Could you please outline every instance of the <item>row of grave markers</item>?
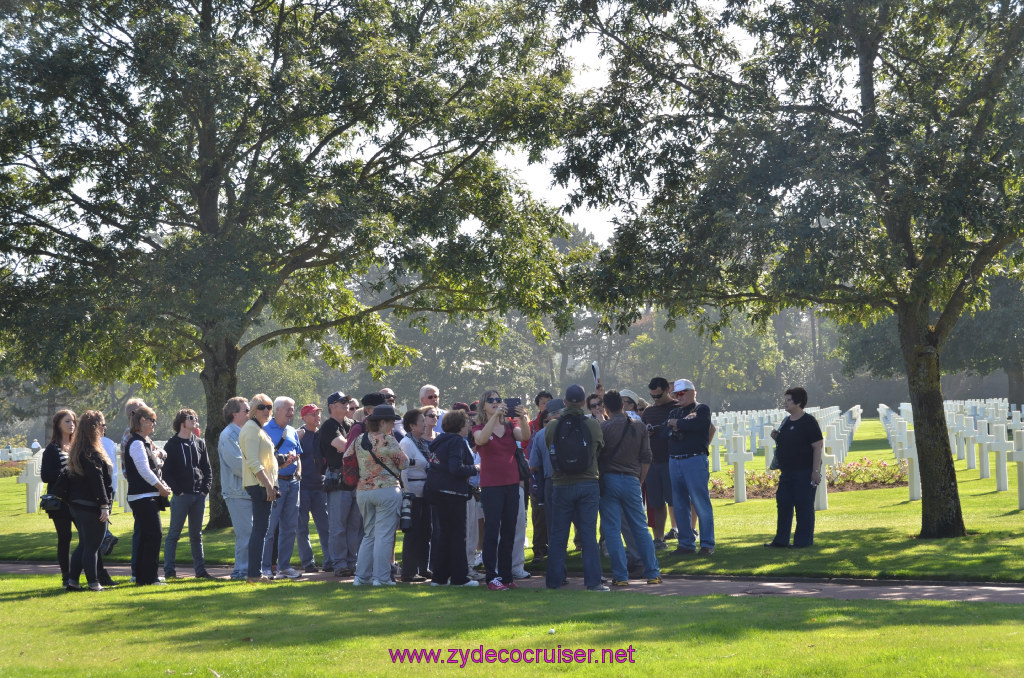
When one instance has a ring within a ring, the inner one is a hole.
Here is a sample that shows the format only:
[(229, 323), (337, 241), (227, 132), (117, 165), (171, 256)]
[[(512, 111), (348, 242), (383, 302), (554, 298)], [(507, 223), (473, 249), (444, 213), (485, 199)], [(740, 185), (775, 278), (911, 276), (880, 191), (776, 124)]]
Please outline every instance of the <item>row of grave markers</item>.
[[(1016, 463), (1018, 500), (1018, 509), (1024, 509), (1024, 419), (1020, 406), (1010, 406), (1005, 399), (986, 399), (988, 400), (944, 401), (944, 410), (949, 436), (950, 447), (957, 460), (966, 461), (967, 469), (978, 470), (980, 479), (991, 478), (991, 454), (995, 456), (996, 492), (1008, 491), (1008, 463)], [(913, 413), (910, 403), (901, 403), (898, 413), (884, 404), (878, 405), (878, 412), (889, 442), (897, 459), (907, 459), (910, 471), (910, 501), (921, 500), (921, 491), (916, 440), (912, 429)]]

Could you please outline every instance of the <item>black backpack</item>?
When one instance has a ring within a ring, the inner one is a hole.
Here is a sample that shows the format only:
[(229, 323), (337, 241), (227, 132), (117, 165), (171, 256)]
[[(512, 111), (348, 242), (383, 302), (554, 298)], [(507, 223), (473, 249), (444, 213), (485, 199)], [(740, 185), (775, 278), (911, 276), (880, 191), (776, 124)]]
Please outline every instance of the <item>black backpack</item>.
[(554, 469), (567, 474), (579, 474), (588, 470), (592, 464), (594, 446), (589, 428), (583, 414), (563, 415), (556, 425), (554, 439), (550, 455), (551, 462)]

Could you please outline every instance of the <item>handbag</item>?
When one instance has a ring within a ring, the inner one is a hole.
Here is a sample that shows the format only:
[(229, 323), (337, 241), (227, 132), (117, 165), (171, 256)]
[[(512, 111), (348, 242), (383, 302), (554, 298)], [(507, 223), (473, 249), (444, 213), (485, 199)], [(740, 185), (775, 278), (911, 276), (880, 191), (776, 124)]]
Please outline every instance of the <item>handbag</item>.
[(358, 461), (354, 449), (343, 458), (341, 483), (338, 489), (352, 491), (358, 486), (359, 478), (359, 472)]
[(40, 509), (44, 511), (51, 512), (59, 511), (63, 507), (64, 503), (60, 496), (53, 494), (45, 494), (40, 497)]
[(104, 556), (109, 556), (120, 539), (111, 533), (109, 527), (109, 520), (108, 518), (106, 530), (104, 537), (102, 538), (99, 550), (100, 554)]
[(531, 474), (529, 464), (521, 447), (517, 446), (515, 452), (515, 456), (518, 468), (520, 481), (529, 481)]

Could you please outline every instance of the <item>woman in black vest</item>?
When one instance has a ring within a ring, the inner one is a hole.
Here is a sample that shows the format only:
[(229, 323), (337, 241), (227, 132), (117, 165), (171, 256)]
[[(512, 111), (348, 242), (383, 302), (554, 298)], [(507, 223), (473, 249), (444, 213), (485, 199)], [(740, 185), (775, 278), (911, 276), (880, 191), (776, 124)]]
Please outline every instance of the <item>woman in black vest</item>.
[(69, 509), (79, 534), (79, 544), (71, 559), (70, 580), (76, 583), (83, 568), (90, 591), (102, 591), (98, 570), (100, 544), (104, 535), (113, 499), (112, 476), (112, 463), (105, 451), (100, 440), (106, 425), (102, 413), (95, 411), (86, 411), (82, 417), (68, 453)]
[(137, 549), (133, 554), (137, 585), (163, 584), (158, 579), (159, 556), (162, 533), (159, 513), (171, 491), (161, 478), (162, 460), (149, 437), (155, 428), (157, 418), (153, 409), (143, 405), (133, 412), (130, 421), (130, 437), (124, 453), (125, 476), (128, 483), (127, 499), (132, 509), (134, 518), (134, 528), (139, 537)]
[(52, 438), (44, 450), (41, 462), (40, 475), (42, 480), (48, 483), (47, 493), (61, 495), (63, 500), (59, 510), (47, 512), (57, 532), (57, 555), (62, 577), (62, 585), (66, 590), (73, 591), (81, 590), (80, 584), (69, 580), (72, 532), (72, 518), (66, 502), (67, 489), (66, 478), (61, 479), (61, 473), (66, 474), (68, 452), (77, 423), (76, 415), (72, 410), (62, 409), (55, 413), (52, 422)]

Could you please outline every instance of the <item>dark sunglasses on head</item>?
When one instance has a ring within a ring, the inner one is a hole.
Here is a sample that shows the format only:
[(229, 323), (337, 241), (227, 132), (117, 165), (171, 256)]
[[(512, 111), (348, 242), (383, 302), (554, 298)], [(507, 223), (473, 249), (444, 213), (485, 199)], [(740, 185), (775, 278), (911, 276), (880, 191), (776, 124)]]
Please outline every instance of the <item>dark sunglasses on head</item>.
[(267, 411), (272, 410), (273, 406), (270, 404), (259, 404), (255, 406), (257, 410), (263, 410)]
[(486, 399), (487, 404), (488, 403), (494, 404), (502, 402), (502, 398), (500, 397), (490, 397)]

